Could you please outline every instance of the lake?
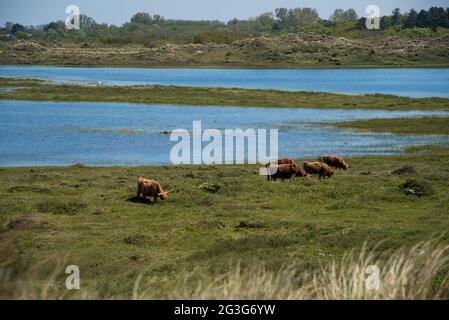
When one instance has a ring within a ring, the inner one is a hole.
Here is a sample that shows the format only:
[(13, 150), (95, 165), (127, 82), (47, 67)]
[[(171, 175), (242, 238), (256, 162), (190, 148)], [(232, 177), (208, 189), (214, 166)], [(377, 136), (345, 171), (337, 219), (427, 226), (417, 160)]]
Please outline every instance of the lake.
[(41, 78), (56, 81), (96, 83), (100, 81), (105, 84), (120, 85), (152, 84), (165, 85), (217, 87), (228, 87), (270, 89), (301, 91), (317, 91), (353, 94), (371, 94), (378, 93), (412, 97), (449, 97), (449, 68), (370, 68), (352, 69), (348, 68), (334, 69), (200, 69), (178, 68), (92, 68), (70, 67), (32, 66), (0, 66), (0, 76)]
[(177, 143), (169, 141), (170, 135), (165, 132), (180, 128), (191, 130), (193, 120), (201, 120), (204, 128), (230, 129), (243, 128), (279, 128), (280, 155), (297, 158), (315, 158), (324, 154), (336, 154), (347, 156), (397, 153), (406, 146), (445, 143), (449, 143), (449, 136), (412, 136), (355, 132), (325, 127), (332, 122), (357, 119), (411, 117), (427, 115), (449, 115), (443, 111), (394, 111), (382, 110), (308, 109), (227, 107), (159, 105), (148, 105), (123, 103), (48, 102), (14, 101), (0, 100), (0, 166), (29, 166), (68, 165), (76, 163), (91, 165), (150, 165), (170, 163), (169, 155), (171, 148)]

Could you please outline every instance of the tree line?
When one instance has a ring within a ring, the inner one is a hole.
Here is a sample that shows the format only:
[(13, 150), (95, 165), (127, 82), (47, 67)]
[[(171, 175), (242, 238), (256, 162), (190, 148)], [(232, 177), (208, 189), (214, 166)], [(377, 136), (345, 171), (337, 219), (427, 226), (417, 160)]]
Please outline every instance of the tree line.
[[(354, 9), (336, 9), (332, 15), (326, 19), (321, 18), (315, 8), (278, 8), (273, 12), (267, 12), (246, 20), (233, 19), (227, 22), (212, 20), (199, 21), (166, 19), (162, 15), (140, 12), (131, 17), (130, 21), (120, 26), (96, 23), (94, 19), (84, 15), (80, 16), (80, 30), (66, 30), (64, 21), (55, 21), (41, 26), (25, 26), (17, 23), (7, 22), (4, 27), (0, 29), (0, 39), (12, 41), (19, 39), (31, 39), (47, 41), (82, 43), (86, 45), (93, 43), (108, 45), (118, 45), (135, 44), (147, 46), (153, 46), (163, 43), (229, 43), (233, 41), (263, 34), (269, 35), (304, 31), (344, 35), (355, 31), (368, 33), (373, 30), (366, 30), (364, 17), (359, 18)], [(391, 15), (381, 17), (380, 22), (381, 30), (396, 30), (394, 31), (424, 29), (428, 33), (434, 32), (442, 28), (449, 28), (449, 8), (432, 7), (427, 10), (401, 12), (400, 8), (394, 9)]]

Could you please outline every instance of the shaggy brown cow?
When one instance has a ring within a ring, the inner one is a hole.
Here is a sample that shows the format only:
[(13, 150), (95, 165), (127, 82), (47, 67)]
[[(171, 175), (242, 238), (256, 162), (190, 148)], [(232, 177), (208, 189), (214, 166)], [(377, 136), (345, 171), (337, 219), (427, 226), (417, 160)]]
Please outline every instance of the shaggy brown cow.
[(268, 167), (269, 172), (269, 176), (272, 180), (276, 181), (279, 177), (282, 181), (286, 179), (291, 179), (297, 176), (301, 177), (308, 178), (311, 176), (305, 172), (302, 168), (295, 164), (283, 164), (279, 165), (272, 165)]
[(267, 168), (267, 180), (270, 180), (271, 175), (270, 174), (268, 170), (269, 170), (268, 168), (271, 166), (273, 166), (287, 164), (294, 164), (296, 165), (295, 161), (289, 158), (280, 158), (276, 161), (273, 161), (266, 164), (265, 167)]
[(295, 161), (289, 158), (279, 158), (277, 161), (278, 166), (279, 165), (286, 164), (296, 164)]
[(139, 177), (137, 185), (137, 199), (142, 193), (144, 200), (146, 196), (151, 197), (153, 197), (155, 203), (157, 202), (157, 198), (160, 198), (162, 200), (167, 200), (168, 198), (168, 194), (169, 192), (164, 191), (164, 190), (158, 181), (149, 179), (145, 179), (144, 177)]
[(324, 163), (316, 161), (317, 162), (306, 161), (303, 166), (304, 170), (309, 174), (319, 174), (319, 179), (324, 178), (327, 176), (329, 178), (334, 174), (334, 170)]
[(347, 170), (348, 169), (348, 165), (347, 164), (344, 160), (343, 158), (335, 156), (324, 156), (323, 158), (323, 162), (332, 167), (339, 169)]

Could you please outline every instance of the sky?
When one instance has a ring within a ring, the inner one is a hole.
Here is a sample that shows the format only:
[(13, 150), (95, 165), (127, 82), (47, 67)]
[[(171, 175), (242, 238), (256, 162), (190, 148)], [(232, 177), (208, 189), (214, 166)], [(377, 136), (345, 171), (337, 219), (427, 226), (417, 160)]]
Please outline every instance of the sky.
[(148, 12), (152, 14), (159, 14), (167, 18), (177, 19), (208, 20), (216, 20), (227, 21), (233, 18), (246, 19), (250, 17), (254, 17), (263, 12), (272, 12), (275, 8), (282, 7), (290, 8), (299, 7), (315, 7), (322, 18), (328, 18), (336, 8), (354, 8), (360, 16), (367, 16), (364, 9), (369, 5), (377, 5), (380, 9), (381, 15), (390, 14), (393, 9), (397, 7), (403, 11), (407, 11), (412, 8), (419, 9), (427, 9), (432, 6), (449, 7), (449, 0), (309, 0), (305, 1), (291, 0), (37, 0), (0, 0), (0, 25), (8, 21), (20, 23), (24, 25), (37, 25), (59, 20), (64, 20), (67, 16), (64, 9), (69, 5), (77, 5), (82, 13), (94, 18), (95, 22), (119, 25), (129, 20), (132, 15), (137, 12)]

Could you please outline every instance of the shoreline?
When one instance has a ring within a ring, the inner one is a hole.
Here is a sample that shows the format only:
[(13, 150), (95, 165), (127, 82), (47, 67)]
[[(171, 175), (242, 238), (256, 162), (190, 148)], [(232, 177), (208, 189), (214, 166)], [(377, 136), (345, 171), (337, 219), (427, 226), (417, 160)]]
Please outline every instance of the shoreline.
[[(33, 165), (11, 166), (4, 166), (0, 165), (0, 173), (9, 170), (15, 170), (40, 169), (44, 170), (79, 169), (96, 169), (100, 170), (113, 169), (124, 169), (128, 168), (135, 169), (149, 169), (164, 168), (186, 170), (193, 170), (208, 167), (216, 169), (218, 168), (243, 167), (256, 167), (260, 166), (264, 167), (263, 163), (252, 164), (248, 163), (238, 164), (234, 163), (228, 164), (224, 163), (220, 164), (207, 164), (203, 163), (199, 164), (172, 164), (168, 163), (158, 164), (131, 165), (127, 164), (123, 165), (95, 165), (80, 163), (72, 163), (74, 164), (60, 165)], [(382, 158), (398, 157), (416, 154), (421, 154), (425, 153), (430, 149), (445, 150), (449, 150), (449, 144), (444, 143), (442, 144), (434, 143), (436, 144), (422, 145), (410, 145), (387, 154), (373, 154), (355, 155), (344, 157), (347, 160), (356, 160), (373, 158), (377, 159)], [(292, 157), (292, 159), (300, 163), (304, 161), (308, 161), (315, 157), (303, 158)]]
[(220, 65), (151, 65), (122, 65), (118, 64), (112, 65), (73, 64), (23, 64), (6, 64), (0, 63), (0, 67), (56, 67), (79, 68), (104, 68), (102, 69), (111, 68), (144, 69), (216, 69), (233, 70), (237, 69), (248, 70), (312, 70), (314, 69), (319, 70), (328, 69), (332, 70), (347, 69), (412, 69), (416, 68), (423, 69), (445, 69), (449, 68), (449, 63), (445, 64), (441, 64), (393, 65), (331, 65), (307, 65), (299, 66), (295, 65), (275, 66), (264, 66), (238, 65), (234, 66)]

